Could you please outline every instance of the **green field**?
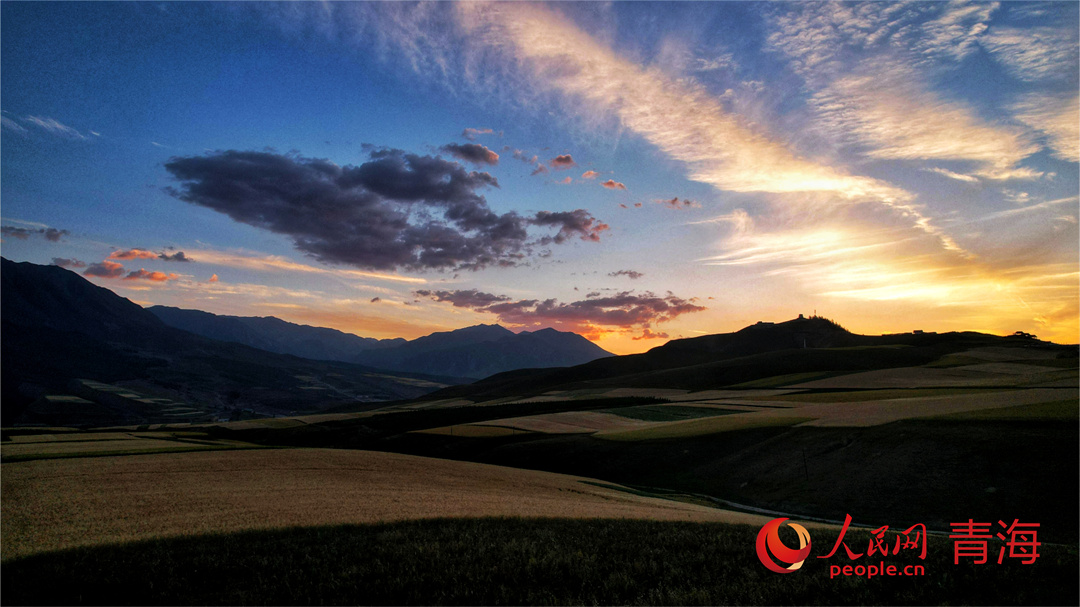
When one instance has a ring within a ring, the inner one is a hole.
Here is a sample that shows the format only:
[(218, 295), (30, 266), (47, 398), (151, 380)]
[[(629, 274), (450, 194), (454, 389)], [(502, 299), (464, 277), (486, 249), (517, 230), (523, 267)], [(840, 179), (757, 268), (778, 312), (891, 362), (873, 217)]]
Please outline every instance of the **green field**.
[[(440, 604), (626, 604), (630, 605), (939, 604), (1077, 604), (1077, 549), (1042, 545), (1040, 558), (1030, 567), (1015, 562), (954, 565), (950, 540), (931, 536), (925, 561), (909, 554), (888, 557), (891, 565), (923, 564), (924, 577), (830, 578), (830, 565), (857, 564), (840, 553), (827, 560), (812, 558), (795, 574), (779, 575), (765, 569), (753, 553), (757, 527), (706, 523), (667, 523), (647, 521), (544, 519), (444, 519), (377, 525), (323, 527), (191, 537), (70, 550), (5, 562), (2, 573), (5, 604)], [(837, 533), (813, 528), (814, 555), (826, 555)], [(849, 530), (845, 540), (850, 546), (866, 546), (869, 534)]]

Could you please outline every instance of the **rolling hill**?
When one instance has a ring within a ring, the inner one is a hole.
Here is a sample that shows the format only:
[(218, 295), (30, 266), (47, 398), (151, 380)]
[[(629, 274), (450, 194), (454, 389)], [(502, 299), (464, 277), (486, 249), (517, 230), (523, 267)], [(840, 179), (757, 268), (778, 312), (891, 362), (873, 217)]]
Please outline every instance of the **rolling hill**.
[(452, 387), (426, 396), (431, 399), (464, 398), (476, 400), (508, 396), (531, 396), (547, 392), (592, 389), (639, 388), (702, 390), (729, 387), (770, 387), (801, 379), (820, 378), (849, 373), (924, 365), (951, 353), (987, 346), (1048, 348), (1075, 356), (1075, 347), (1050, 344), (1027, 337), (1014, 336), (1002, 337), (972, 332), (930, 333), (912, 333), (872, 336), (853, 334), (825, 317), (800, 318), (776, 323), (761, 322), (735, 332), (671, 341), (645, 353), (601, 359), (566, 369), (532, 369), (502, 373), (472, 384)]

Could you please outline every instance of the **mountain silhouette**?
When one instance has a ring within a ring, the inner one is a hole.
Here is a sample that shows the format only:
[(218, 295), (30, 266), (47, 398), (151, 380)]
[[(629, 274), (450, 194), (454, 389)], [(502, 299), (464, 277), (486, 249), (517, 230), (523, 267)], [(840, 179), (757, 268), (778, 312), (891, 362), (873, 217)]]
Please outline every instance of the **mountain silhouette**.
[(318, 360), (332, 360), (355, 363), (394, 371), (478, 379), (502, 372), (525, 368), (544, 368), (573, 366), (613, 355), (579, 335), (552, 329), (515, 333), (499, 325), (478, 325), (445, 332), (438, 332), (412, 340), (396, 339), (379, 340), (357, 336), (332, 329), (295, 324), (272, 317), (243, 317), (216, 315), (207, 312), (154, 305), (148, 311), (170, 326), (211, 338), (239, 343), (270, 351)]
[(450, 387), (428, 395), (423, 398), (466, 398), (475, 399), (534, 395), (552, 391), (622, 388), (656, 388), (698, 390), (732, 387), (776, 376), (803, 374), (837, 374), (927, 364), (946, 354), (987, 345), (1018, 345), (1021, 339), (968, 332), (935, 334), (919, 332), (877, 336), (858, 335), (823, 317), (801, 317), (783, 322), (760, 322), (735, 332), (674, 340), (641, 354), (602, 359), (569, 368), (513, 371), (496, 375), (472, 384)]
[[(387, 371), (351, 363), (311, 360), (208, 338), (170, 327), (149, 311), (63, 268), (2, 260), (0, 268), (0, 308), (2, 315), (0, 362), (4, 424), (17, 422), (34, 402), (49, 410), (48, 423), (84, 425), (107, 423), (137, 423), (163, 419), (162, 411), (185, 409), (191, 415), (217, 419), (243, 410), (252, 415), (275, 415), (311, 412), (345, 404), (362, 407), (367, 403), (416, 397), (462, 379)], [(94, 406), (58, 406), (56, 397), (77, 397), (93, 401)]]
[(156, 305), (145, 309), (169, 326), (214, 339), (242, 344), (276, 353), (293, 355), (316, 360), (335, 360), (347, 362), (352, 360), (358, 352), (403, 344), (406, 340), (400, 338), (383, 340), (362, 337), (332, 329), (291, 323), (274, 317), (245, 317), (213, 314), (204, 311)]

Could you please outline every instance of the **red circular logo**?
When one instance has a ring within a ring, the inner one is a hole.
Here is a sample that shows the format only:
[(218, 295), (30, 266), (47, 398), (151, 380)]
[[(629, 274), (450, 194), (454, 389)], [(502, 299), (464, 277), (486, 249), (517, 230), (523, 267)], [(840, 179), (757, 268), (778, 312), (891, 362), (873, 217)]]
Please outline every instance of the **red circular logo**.
[[(811, 544), (809, 532), (802, 526), (796, 523), (788, 523), (788, 526), (795, 530), (799, 539), (799, 546), (798, 550), (787, 547), (781, 540), (779, 536), (779, 528), (788, 518), (777, 518), (767, 523), (760, 531), (757, 537), (756, 546), (757, 555), (761, 561), (769, 570), (779, 573), (790, 573), (800, 569), (811, 550)], [(770, 551), (777, 560), (789, 566), (783, 567), (777, 564), (770, 555)]]

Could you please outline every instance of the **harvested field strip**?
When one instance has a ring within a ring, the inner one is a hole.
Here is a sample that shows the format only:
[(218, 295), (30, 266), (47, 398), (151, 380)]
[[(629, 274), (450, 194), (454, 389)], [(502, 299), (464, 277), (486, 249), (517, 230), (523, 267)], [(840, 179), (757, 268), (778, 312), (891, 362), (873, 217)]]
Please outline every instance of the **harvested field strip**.
[(819, 392), (792, 394), (780, 396), (768, 399), (755, 397), (747, 399), (753, 401), (762, 400), (798, 403), (826, 403), (859, 402), (878, 400), (897, 399), (933, 396), (988, 394), (1009, 390), (1005, 388), (980, 389), (974, 388), (920, 388), (914, 389), (856, 390), (850, 390), (835, 392)]
[[(926, 561), (905, 552), (888, 560), (891, 565), (924, 565), (927, 584), (900, 577), (854, 577), (829, 580), (829, 567), (851, 561), (809, 559), (798, 575), (780, 576), (763, 569), (752, 549), (758, 529), (748, 525), (612, 520), (471, 518), (320, 527), (155, 540), (126, 545), (112, 545), (37, 556), (7, 563), (2, 571), (6, 601), (15, 604), (244, 604), (657, 605), (708, 604), (766, 605), (781, 604), (1077, 604), (1076, 553), (1066, 548), (1042, 546), (1035, 566), (995, 567), (953, 563), (951, 541), (929, 537)], [(853, 545), (869, 545), (869, 532), (850, 530), (845, 538)], [(834, 530), (814, 535), (815, 544), (833, 542)]]
[(80, 453), (90, 453), (129, 450), (141, 450), (167, 448), (174, 448), (178, 444), (174, 441), (155, 439), (128, 439), (119, 440), (110, 440), (79, 442), (70, 441), (46, 443), (3, 444), (0, 448), (0, 455), (5, 459), (32, 456), (47, 456)]
[(665, 398), (672, 402), (682, 403), (704, 401), (713, 401), (721, 399), (740, 399), (754, 397), (767, 397), (776, 396), (799, 392), (799, 390), (779, 389), (744, 389), (740, 390), (728, 389), (720, 389), (716, 390), (707, 390), (687, 393), (679, 396), (670, 396)]
[(681, 438), (756, 428), (778, 426), (789, 426), (814, 420), (816, 418), (802, 416), (795, 410), (757, 412), (660, 424), (648, 428), (599, 432), (593, 436), (601, 439), (620, 441), (633, 441)]
[(832, 403), (807, 405), (799, 409), (800, 414), (811, 415), (818, 418), (808, 423), (809, 426), (837, 426), (862, 427), (885, 424), (900, 420), (939, 414), (995, 409), (1031, 404), (1059, 401), (1065, 395), (1076, 391), (1056, 389), (1030, 389), (978, 394), (974, 394), (873, 401), (854, 403)]
[(1022, 375), (985, 372), (958, 367), (944, 368), (916, 367), (899, 367), (851, 374), (795, 384), (791, 387), (811, 389), (849, 389), (862, 390), (928, 388), (985, 388), (998, 387), (1003, 388), (1024, 386), (1029, 384), (1068, 378), (1077, 375), (1074, 371), (1066, 370), (1062, 371), (1046, 368), (1044, 372)]
[(496, 437), (528, 433), (529, 431), (513, 428), (490, 425), (457, 425), (416, 431), (417, 433), (428, 434), (434, 434), (451, 436), (477, 438)]
[[(977, 364), (959, 367), (955, 369), (997, 374), (1012, 375), (1039, 375), (1050, 371), (1056, 367), (1023, 363), (1005, 362), (982, 362)], [(1072, 368), (1076, 369), (1076, 364), (1074, 360)]]
[(701, 407), (666, 404), (664, 405), (642, 406), (601, 410), (601, 412), (644, 421), (659, 422), (677, 421), (737, 413), (741, 411), (724, 409), (716, 407)]
[(377, 522), (420, 518), (490, 516), (534, 516), (632, 518), (665, 520), (741, 522), (761, 526), (768, 518), (658, 499), (644, 498), (583, 484), (580, 477), (388, 453), (327, 449), (221, 451), (36, 461), (5, 464), (1, 478), (4, 501), (1, 526), (4, 559), (66, 548), (183, 535), (298, 526)]
[(473, 423), (478, 426), (496, 426), (549, 434), (566, 434), (589, 433), (601, 430), (635, 428), (649, 426), (649, 422), (612, 413), (608, 411), (573, 411), (514, 418), (509, 418)]
[(821, 378), (828, 377), (833, 374), (824, 372), (808, 372), (804, 373), (799, 373), (774, 376), (733, 385), (732, 388), (773, 388)]
[(233, 440), (203, 440), (192, 438), (180, 438), (164, 435), (154, 438), (132, 437), (125, 439), (78, 442), (72, 441), (24, 443), (6, 443), (0, 446), (0, 458), (5, 464), (46, 459), (90, 457), (141, 454), (164, 452), (181, 452), (212, 449), (258, 448), (263, 447)]
[(750, 410), (779, 409), (788, 409), (797, 408), (804, 405), (802, 403), (791, 401), (763, 400), (760, 401), (747, 399), (748, 400), (724, 399), (725, 400), (712, 401), (694, 402), (695, 406), (720, 406), (724, 407), (737, 405), (750, 408)]
[(106, 432), (94, 433), (90, 432), (80, 433), (52, 434), (44, 434), (22, 435), (11, 436), (11, 443), (31, 443), (64, 442), (107, 441), (116, 440), (129, 440), (139, 438), (131, 434), (126, 433)]
[(799, 403), (770, 401), (752, 402), (747, 401), (729, 400), (706, 401), (693, 401), (693, 406), (698, 407), (724, 408), (728, 409), (744, 411), (758, 411), (766, 409), (786, 409), (798, 407)]
[(1059, 401), (993, 409), (988, 409), (930, 416), (923, 419), (952, 420), (988, 420), (1011, 421), (1041, 421), (1046, 420), (1076, 422), (1080, 420), (1080, 401), (1074, 398)]

